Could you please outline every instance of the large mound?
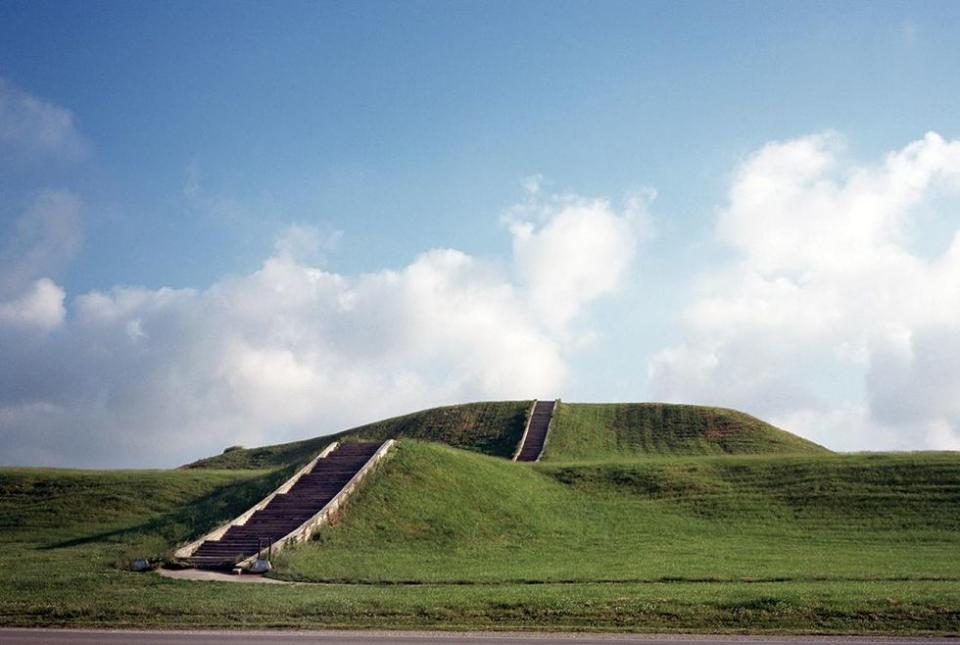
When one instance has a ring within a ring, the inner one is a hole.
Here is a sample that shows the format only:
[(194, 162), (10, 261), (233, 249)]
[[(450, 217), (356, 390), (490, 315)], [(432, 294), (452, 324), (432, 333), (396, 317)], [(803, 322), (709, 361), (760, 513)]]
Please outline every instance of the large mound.
[(524, 465), (428, 443), (404, 441), (351, 503), (340, 524), (322, 530), (317, 540), (284, 553), (278, 575), (292, 579), (325, 581), (498, 583), (543, 581), (774, 580), (782, 581), (960, 579), (960, 456), (951, 454), (679, 457), (588, 464)]
[[(403, 441), (336, 525), (278, 561), (280, 575), (318, 580), (386, 580), (388, 584), (296, 585), (209, 585), (132, 573), (118, 568), (136, 557), (149, 557), (240, 512), (273, 487), (290, 469), (259, 471), (84, 472), (41, 469), (0, 469), (0, 545), (6, 557), (0, 571), (0, 600), (0, 625), (64, 627), (275, 628), (570, 629), (700, 632), (956, 634), (960, 614), (960, 454), (651, 457), (589, 464), (518, 464), (433, 443)], [(402, 580), (448, 581), (452, 584), (390, 584)]]
[(354, 439), (368, 441), (382, 441), (387, 439), (410, 438), (438, 442), (499, 457), (510, 457), (522, 435), (531, 401), (508, 401), (504, 402), (480, 402), (434, 408), (375, 422), (335, 434), (302, 441), (250, 449), (233, 449), (220, 455), (188, 464), (187, 468), (239, 469), (258, 468), (273, 468), (307, 461), (331, 442), (338, 439)]
[[(543, 458), (550, 461), (617, 459), (648, 455), (765, 454), (800, 454), (829, 453), (826, 449), (746, 414), (732, 410), (698, 406), (648, 403), (583, 404), (562, 402), (556, 411)], [(378, 440), (408, 438), (438, 442), (488, 455), (507, 458), (512, 456), (522, 435), (532, 401), (472, 403), (434, 408), (376, 422), (334, 434), (301, 441), (249, 449), (239, 448), (189, 464), (187, 468), (240, 469), (274, 468), (305, 462), (335, 439)]]
[(771, 454), (825, 454), (830, 452), (825, 448), (742, 412), (723, 408), (655, 403), (561, 404), (555, 414), (543, 457), (545, 461), (594, 460), (652, 455)]

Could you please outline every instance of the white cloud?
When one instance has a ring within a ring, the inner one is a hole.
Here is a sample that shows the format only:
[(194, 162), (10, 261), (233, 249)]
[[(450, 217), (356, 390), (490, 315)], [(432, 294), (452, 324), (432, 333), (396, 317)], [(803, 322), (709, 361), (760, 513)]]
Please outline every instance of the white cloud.
[(322, 253), (335, 250), (340, 242), (343, 232), (338, 230), (326, 232), (315, 226), (294, 224), (287, 227), (278, 235), (274, 245), (275, 252), (279, 256), (309, 262), (318, 262), (322, 257)]
[(27, 332), (45, 334), (59, 327), (65, 319), (64, 290), (48, 277), (58, 271), (73, 257), (82, 237), (80, 218), (80, 200), (70, 191), (47, 190), (40, 193), (16, 221), (9, 239), (0, 249), (0, 332), (17, 333)]
[(929, 447), (936, 450), (960, 451), (960, 433), (956, 424), (944, 419), (938, 419), (928, 424), (926, 436), (926, 442)]
[(46, 155), (69, 159), (81, 154), (87, 147), (87, 142), (77, 130), (72, 113), (66, 109), (39, 99), (14, 87), (0, 79), (0, 145), (30, 155)]
[[(118, 465), (168, 465), (209, 454), (235, 443), (250, 445), (319, 435), (359, 423), (438, 404), (481, 399), (523, 398), (556, 394), (568, 380), (568, 358), (574, 347), (566, 338), (588, 302), (615, 288), (635, 250), (636, 228), (624, 224), (632, 215), (614, 213), (605, 202), (572, 197), (546, 202), (524, 243), (534, 244), (538, 263), (569, 256), (583, 268), (569, 275), (585, 294), (567, 294), (554, 284), (558, 277), (529, 270), (532, 247), (519, 244), (512, 262), (487, 261), (453, 249), (427, 250), (405, 267), (351, 276), (328, 271), (300, 259), (304, 237), (311, 247), (319, 235), (303, 227), (287, 229), (280, 237), (275, 254), (252, 274), (223, 278), (205, 290), (120, 288), (88, 293), (75, 298), (70, 316), (54, 336), (28, 344), (9, 345), (0, 335), (0, 361), (12, 367), (0, 372), (0, 434), (16, 438), (4, 454), (8, 463), (40, 458), (51, 464)], [(546, 286), (563, 299), (564, 329), (558, 328), (552, 311), (542, 309), (533, 291)], [(592, 272), (587, 252), (597, 253), (592, 263), (615, 262), (616, 271)], [(570, 250), (568, 233), (586, 236), (586, 247)]]
[(646, 206), (653, 197), (652, 192), (630, 198), (619, 213), (605, 199), (587, 199), (574, 195), (557, 195), (544, 198), (540, 195), (542, 177), (534, 176), (524, 183), (530, 197), (526, 202), (511, 209), (504, 218), (513, 236), (514, 257), (519, 278), (526, 286), (533, 306), (546, 323), (558, 327), (563, 327), (590, 301), (616, 290), (634, 257), (638, 242), (651, 234), (652, 225)]
[[(834, 428), (829, 437), (809, 429), (829, 445), (848, 448), (896, 448), (946, 445), (960, 426), (960, 408), (951, 402), (960, 399), (960, 364), (953, 340), (960, 337), (960, 221), (957, 210), (960, 191), (960, 144), (931, 133), (869, 166), (844, 160), (842, 142), (836, 135), (818, 135), (768, 144), (745, 161), (733, 178), (728, 205), (719, 212), (716, 238), (739, 251), (739, 260), (699, 280), (698, 294), (682, 314), (687, 339), (680, 345), (662, 350), (650, 362), (651, 387), (660, 397), (673, 400), (725, 400), (774, 417), (810, 422), (813, 417)], [(923, 254), (911, 249), (921, 222), (918, 214), (933, 209), (935, 204), (953, 232), (952, 240), (940, 254)], [(863, 398), (847, 384), (837, 384), (844, 374), (858, 376)], [(838, 412), (844, 410), (861, 410), (858, 423)], [(834, 424), (841, 417), (850, 422), (847, 431)]]
[(65, 314), (63, 289), (50, 280), (45, 278), (36, 281), (30, 289), (16, 298), (6, 301), (0, 301), (0, 326), (7, 325), (22, 329), (48, 332), (60, 326), (63, 322)]
[(73, 258), (82, 240), (81, 201), (77, 195), (69, 191), (48, 189), (38, 193), (16, 221), (10, 236), (0, 249), (0, 297), (22, 290), (39, 278), (55, 274)]
[(867, 376), (870, 407), (875, 418), (884, 423), (898, 427), (907, 427), (924, 433), (933, 428), (937, 429), (934, 434), (941, 437), (960, 431), (960, 359), (960, 331), (957, 324), (915, 327), (903, 343), (889, 342), (883, 344), (877, 343), (873, 350)]

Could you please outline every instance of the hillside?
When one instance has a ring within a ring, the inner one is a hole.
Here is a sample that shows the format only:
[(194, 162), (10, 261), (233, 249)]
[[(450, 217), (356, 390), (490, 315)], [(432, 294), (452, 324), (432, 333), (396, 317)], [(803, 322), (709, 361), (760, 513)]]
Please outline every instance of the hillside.
[(98, 471), (40, 468), (0, 468), (0, 534), (6, 542), (19, 542), (25, 535), (31, 540), (49, 540), (51, 544), (76, 545), (65, 537), (75, 533), (81, 537), (76, 544), (105, 540), (120, 543), (130, 538), (135, 542), (141, 537), (150, 536), (153, 552), (163, 553), (174, 543), (211, 528), (224, 519), (238, 514), (260, 499), (293, 472), (288, 468), (271, 471), (226, 471), (204, 470), (138, 471), (134, 470)]
[(593, 404), (561, 403), (555, 414), (543, 460), (548, 461), (613, 459), (658, 455), (763, 454), (829, 454), (827, 449), (744, 413), (728, 409), (699, 406), (653, 403), (627, 403)]
[(273, 468), (307, 461), (333, 440), (378, 440), (408, 438), (434, 441), (490, 455), (509, 458), (521, 438), (531, 401), (505, 401), (472, 403), (434, 408), (383, 420), (333, 434), (302, 441), (248, 449), (237, 449), (189, 464), (185, 468), (237, 469), (260, 468)]
[(80, 471), (0, 468), (0, 588), (16, 591), (0, 595), (0, 626), (279, 628), (388, 627), (459, 629), (545, 629), (797, 633), (956, 634), (960, 631), (960, 463), (959, 454), (650, 456), (606, 462), (522, 464), (434, 443), (405, 440), (350, 504), (340, 523), (277, 560), (279, 577), (340, 582), (317, 585), (219, 585), (175, 580), (123, 570), (133, 557), (154, 556), (248, 507), (291, 470)]
[(323, 531), (317, 541), (286, 553), (280, 563), (279, 576), (301, 580), (373, 582), (567, 582), (695, 580), (734, 581), (740, 580), (823, 581), (960, 579), (960, 455), (946, 454), (682, 457), (605, 463), (526, 466), (433, 444), (406, 441), (351, 505), (341, 524)]
[[(615, 459), (662, 455), (753, 454), (829, 454), (826, 449), (746, 414), (732, 410), (698, 406), (648, 403), (585, 404), (561, 403), (556, 413), (543, 457), (547, 461)], [(305, 462), (333, 440), (377, 440), (407, 438), (437, 442), (497, 457), (510, 458), (521, 438), (532, 401), (506, 401), (473, 403), (429, 409), (368, 424), (334, 434), (297, 442), (245, 449), (237, 449), (189, 464), (185, 468), (243, 469), (272, 468)]]

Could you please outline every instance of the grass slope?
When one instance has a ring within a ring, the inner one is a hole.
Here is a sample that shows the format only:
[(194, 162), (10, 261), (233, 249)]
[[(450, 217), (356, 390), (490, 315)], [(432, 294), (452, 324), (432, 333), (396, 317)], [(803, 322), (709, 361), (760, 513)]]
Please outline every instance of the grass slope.
[(323, 531), (316, 542), (288, 552), (278, 574), (290, 579), (319, 581), (485, 583), (644, 581), (877, 581), (942, 579), (960, 581), (960, 455), (943, 453), (855, 456), (777, 456), (660, 458), (618, 463), (530, 467), (430, 444), (403, 442), (395, 455), (356, 498), (341, 524)]
[[(405, 441), (355, 501), (341, 524), (322, 534), (322, 540), (290, 552), (281, 573), (323, 579), (361, 580), (359, 584), (287, 586), (195, 583), (124, 571), (117, 563), (168, 546), (244, 509), (287, 473), (201, 470), (103, 472), (0, 468), (0, 625), (119, 627), (332, 627), (351, 626), (516, 629), (600, 629), (654, 631), (960, 634), (960, 587), (957, 583), (958, 456), (933, 454), (866, 457), (691, 457), (589, 465), (516, 464), (442, 446)], [(435, 583), (395, 584), (406, 578)], [(516, 580), (556, 580), (526, 585)]]
[(306, 462), (334, 440), (385, 440), (389, 438), (409, 438), (440, 442), (490, 455), (510, 458), (520, 439), (532, 401), (507, 401), (503, 402), (483, 402), (433, 408), (368, 424), (335, 434), (302, 441), (250, 449), (237, 449), (189, 464), (186, 468), (241, 469), (259, 468), (272, 468)]
[(653, 455), (768, 454), (828, 454), (827, 449), (741, 412), (722, 408), (652, 403), (575, 404), (561, 403), (556, 411), (543, 457), (543, 461), (595, 460)]
[[(272, 471), (95, 471), (31, 468), (0, 468), (0, 545), (9, 546), (24, 543), (37, 543), (47, 550), (97, 543), (116, 546), (116, 555), (121, 559), (124, 551), (153, 555), (162, 554), (175, 543), (206, 531), (228, 518), (239, 514), (268, 493), (292, 473), (289, 468)], [(9, 553), (8, 549), (0, 546), (0, 551)]]
[[(561, 403), (556, 413), (543, 459), (547, 461), (597, 460), (656, 455), (752, 454), (828, 454), (826, 449), (741, 412), (711, 407), (648, 403), (587, 404)], [(476, 403), (435, 408), (372, 423), (335, 434), (302, 441), (250, 449), (232, 449), (220, 455), (189, 464), (185, 468), (243, 469), (276, 468), (305, 462), (334, 440), (408, 438), (437, 442), (498, 457), (509, 458), (518, 446), (532, 401), (509, 401)]]

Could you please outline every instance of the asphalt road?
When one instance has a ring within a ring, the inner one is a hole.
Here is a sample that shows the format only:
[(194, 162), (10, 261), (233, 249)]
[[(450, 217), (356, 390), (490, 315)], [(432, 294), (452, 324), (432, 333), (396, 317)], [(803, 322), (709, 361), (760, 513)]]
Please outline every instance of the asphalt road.
[(218, 645), (238, 643), (278, 645), (316, 643), (325, 644), (393, 643), (404, 644), (440, 644), (549, 645), (605, 645), (631, 643), (646, 645), (708, 645), (712, 644), (781, 645), (960, 645), (960, 639), (845, 637), (795, 637), (647, 635), (545, 634), (420, 632), (330, 631), (281, 632), (277, 631), (160, 631), (12, 629), (0, 629), (0, 645), (25, 645), (77, 643), (82, 644), (105, 643), (109, 644), (134, 643), (141, 645)]

